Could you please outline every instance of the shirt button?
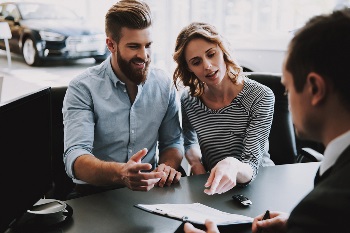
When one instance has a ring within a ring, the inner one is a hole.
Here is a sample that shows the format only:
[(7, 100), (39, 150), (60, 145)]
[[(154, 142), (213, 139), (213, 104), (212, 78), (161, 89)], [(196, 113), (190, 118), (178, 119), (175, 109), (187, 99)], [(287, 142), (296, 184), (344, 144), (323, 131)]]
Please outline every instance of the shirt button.
[(134, 130), (131, 130), (131, 133), (134, 133)]
[(130, 148), (129, 153), (132, 153), (132, 150)]
[(122, 90), (125, 92), (126, 92), (126, 89)]

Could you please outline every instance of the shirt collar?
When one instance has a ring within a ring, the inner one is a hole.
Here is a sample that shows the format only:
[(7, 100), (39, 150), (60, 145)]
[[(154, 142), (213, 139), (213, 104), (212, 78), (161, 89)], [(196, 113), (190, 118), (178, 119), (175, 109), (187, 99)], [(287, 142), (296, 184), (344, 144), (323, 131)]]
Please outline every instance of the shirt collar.
[(320, 175), (321, 175), (332, 166), (333, 166), (336, 161), (341, 154), (347, 147), (349, 145), (350, 137), (350, 130), (345, 133), (337, 137), (331, 141), (325, 150), (323, 160), (320, 166)]
[(105, 70), (106, 68), (106, 72), (111, 80), (115, 87), (117, 87), (117, 84), (120, 83), (125, 84), (117, 77), (112, 68), (111, 61), (111, 55), (106, 59), (105, 63), (106, 65)]

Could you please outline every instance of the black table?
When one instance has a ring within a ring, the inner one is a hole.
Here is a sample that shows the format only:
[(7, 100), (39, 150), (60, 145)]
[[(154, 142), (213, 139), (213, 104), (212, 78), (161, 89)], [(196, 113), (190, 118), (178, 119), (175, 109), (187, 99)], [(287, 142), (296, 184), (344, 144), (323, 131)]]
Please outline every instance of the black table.
[[(126, 188), (119, 189), (67, 201), (74, 211), (72, 219), (50, 232), (81, 233), (142, 232), (183, 232), (183, 222), (147, 212), (134, 207), (135, 204), (190, 203), (198, 202), (223, 211), (253, 217), (264, 212), (268, 209), (290, 212), (295, 206), (313, 187), (313, 180), (320, 163), (301, 163), (299, 164), (280, 165), (271, 167), (261, 168), (257, 177), (251, 184), (245, 187), (236, 187), (226, 193), (219, 195), (218, 194), (210, 196), (204, 193), (204, 184), (208, 178), (208, 174), (196, 176), (182, 177), (180, 183), (169, 187), (161, 188), (157, 187), (147, 192), (142, 192), (132, 191)], [(220, 228), (222, 232), (251, 232), (251, 224), (243, 224)], [(243, 194), (251, 199), (253, 203), (251, 206), (244, 207), (233, 201), (231, 195), (239, 193)]]

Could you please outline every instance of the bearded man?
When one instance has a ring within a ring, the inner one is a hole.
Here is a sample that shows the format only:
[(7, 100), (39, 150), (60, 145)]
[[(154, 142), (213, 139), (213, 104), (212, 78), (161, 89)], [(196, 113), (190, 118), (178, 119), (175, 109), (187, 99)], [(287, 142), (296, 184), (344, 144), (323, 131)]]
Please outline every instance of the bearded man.
[(68, 199), (125, 186), (132, 190), (147, 191), (156, 186), (167, 186), (179, 182), (181, 175), (179, 171), (183, 155), (182, 138), (179, 117), (179, 103), (176, 97), (176, 91), (167, 73), (159, 69), (150, 66), (151, 58), (152, 37), (151, 28), (152, 21), (150, 8), (145, 2), (123, 0), (118, 2), (109, 9), (105, 18), (106, 43), (111, 55), (101, 64), (90, 68), (73, 79), (69, 84), (63, 104), (64, 132), (64, 160), (66, 171), (76, 185)]

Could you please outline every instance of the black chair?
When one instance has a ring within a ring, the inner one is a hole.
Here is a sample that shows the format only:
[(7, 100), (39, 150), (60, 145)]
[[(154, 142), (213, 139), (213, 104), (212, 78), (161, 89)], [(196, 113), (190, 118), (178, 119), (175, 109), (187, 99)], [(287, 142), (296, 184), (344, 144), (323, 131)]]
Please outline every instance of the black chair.
[(323, 156), (321, 153), (323, 153), (322, 146), (321, 144), (308, 141), (304, 141), (296, 138), (294, 128), (288, 106), (288, 99), (286, 95), (284, 95), (285, 89), (281, 82), (281, 74), (254, 72), (245, 73), (249, 78), (258, 82), (270, 88), (274, 92), (275, 98), (275, 102), (273, 120), (269, 137), (269, 151), (271, 158), (276, 165), (316, 161), (321, 161)]
[(64, 134), (63, 117), (62, 112), (63, 100), (67, 89), (66, 85), (61, 87), (52, 87), (51, 90), (52, 116), (52, 148), (53, 152), (52, 154), (53, 186), (52, 190), (47, 194), (47, 198), (51, 198), (61, 200), (66, 200), (67, 195), (73, 190), (74, 184), (71, 178), (66, 174), (63, 160), (64, 146)]

